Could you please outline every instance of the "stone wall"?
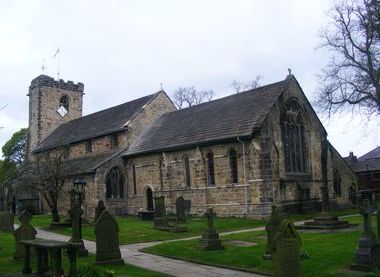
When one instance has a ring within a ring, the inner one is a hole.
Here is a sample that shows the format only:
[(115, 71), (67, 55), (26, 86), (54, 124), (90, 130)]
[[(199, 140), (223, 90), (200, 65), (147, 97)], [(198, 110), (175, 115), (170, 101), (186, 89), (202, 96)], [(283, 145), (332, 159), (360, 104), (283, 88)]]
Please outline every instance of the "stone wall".
[[(134, 214), (140, 209), (147, 209), (146, 190), (151, 187), (154, 195), (164, 195), (168, 211), (174, 211), (176, 198), (181, 196), (192, 201), (191, 213), (198, 214), (208, 206), (213, 206), (217, 214), (224, 216), (239, 216), (264, 217), (268, 216), (271, 210), (271, 205), (275, 204), (280, 206), (289, 213), (300, 212), (309, 212), (320, 209), (322, 178), (321, 153), (322, 143), (327, 137), (326, 132), (302, 91), (296, 82), (291, 82), (288, 87), (266, 117), (259, 131), (255, 132), (252, 139), (244, 142), (245, 152), (245, 169), (246, 182), (244, 181), (243, 146), (239, 141), (215, 145), (195, 147), (178, 151), (137, 156), (126, 159), (126, 174), (128, 181), (128, 212)], [(304, 173), (296, 173), (286, 172), (282, 129), (281, 128), (281, 116), (287, 102), (292, 99), (297, 101), (302, 109), (305, 125), (305, 149), (306, 169)], [(232, 184), (230, 164), (228, 154), (231, 148), (237, 150), (238, 166), (238, 184)], [(215, 186), (209, 186), (208, 181), (206, 155), (209, 150), (214, 153)], [(333, 169), (336, 161), (329, 153), (327, 167), (327, 179), (330, 195), (333, 195)], [(191, 184), (190, 188), (186, 188), (184, 162), (185, 157), (189, 158)], [(341, 197), (338, 201), (341, 206), (347, 205), (348, 197)], [(137, 190), (134, 194), (133, 183), (133, 167), (135, 170)], [(347, 183), (343, 182), (342, 190), (347, 191)], [(160, 175), (160, 161), (162, 161), (162, 183)], [(351, 176), (348, 172), (342, 172), (342, 175)]]

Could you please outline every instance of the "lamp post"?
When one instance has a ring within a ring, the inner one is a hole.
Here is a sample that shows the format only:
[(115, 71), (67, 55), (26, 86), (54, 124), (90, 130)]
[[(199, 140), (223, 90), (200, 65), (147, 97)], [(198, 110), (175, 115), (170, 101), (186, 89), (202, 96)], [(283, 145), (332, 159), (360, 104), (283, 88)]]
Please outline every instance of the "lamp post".
[(83, 176), (78, 176), (74, 181), (74, 190), (76, 194), (77, 198), (76, 205), (74, 205), (72, 212), (71, 210), (72, 216), (72, 235), (71, 242), (77, 245), (78, 249), (78, 256), (88, 256), (88, 250), (85, 248), (82, 237), (82, 198), (84, 195), (86, 184), (87, 184)]

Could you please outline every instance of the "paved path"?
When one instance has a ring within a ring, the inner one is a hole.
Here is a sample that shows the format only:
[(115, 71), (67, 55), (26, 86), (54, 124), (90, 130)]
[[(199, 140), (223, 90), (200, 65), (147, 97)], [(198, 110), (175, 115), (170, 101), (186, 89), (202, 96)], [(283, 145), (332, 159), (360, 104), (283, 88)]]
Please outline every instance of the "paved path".
[[(222, 268), (198, 264), (164, 257), (156, 255), (140, 252), (139, 250), (143, 248), (166, 242), (169, 241), (165, 241), (161, 242), (154, 242), (142, 243), (127, 245), (121, 245), (120, 248), (122, 257), (126, 263), (147, 269), (164, 273), (172, 276), (191, 277), (214, 277), (219, 276), (254, 277), (261, 277), (262, 275)], [(37, 228), (37, 237), (47, 239), (67, 241), (70, 237), (58, 234)], [(96, 245), (93, 241), (84, 240), (85, 246), (89, 251), (91, 253), (95, 253)], [(258, 228), (248, 229), (223, 233), (222, 235), (242, 232), (264, 230), (263, 226)], [(192, 237), (174, 240), (171, 241), (188, 240), (200, 237)]]
[[(234, 270), (198, 264), (169, 258), (141, 252), (139, 250), (159, 244), (174, 241), (183, 241), (201, 238), (199, 236), (163, 241), (159, 241), (133, 244), (120, 246), (121, 254), (125, 262), (139, 267), (164, 273), (172, 276), (191, 277), (211, 277), (222, 276), (251, 277), (259, 277), (264, 275), (250, 273)], [(37, 237), (46, 239), (50, 239), (67, 241), (69, 237), (37, 228), (38, 232)], [(239, 233), (265, 230), (264, 226), (255, 228), (238, 230), (220, 233), (220, 236)], [(92, 241), (84, 240), (85, 245), (91, 254), (96, 252), (96, 244)], [(304, 221), (295, 222), (295, 225), (299, 225), (304, 223)]]

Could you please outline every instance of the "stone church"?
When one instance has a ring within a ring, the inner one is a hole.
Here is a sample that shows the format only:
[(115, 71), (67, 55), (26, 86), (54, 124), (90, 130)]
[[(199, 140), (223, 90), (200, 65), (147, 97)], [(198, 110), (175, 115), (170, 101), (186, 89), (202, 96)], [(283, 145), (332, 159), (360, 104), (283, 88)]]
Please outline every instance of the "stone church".
[[(135, 214), (143, 210), (154, 210), (153, 196), (165, 195), (165, 204), (169, 211), (175, 211), (175, 202), (180, 195), (191, 202), (191, 214), (199, 214), (207, 207), (213, 207), (219, 216), (246, 216), (259, 218), (269, 215), (273, 203), (288, 212), (308, 212), (319, 208), (321, 200), (321, 185), (326, 184), (329, 188), (331, 207), (346, 208), (356, 204), (357, 181), (354, 174), (339, 154), (327, 140), (327, 133), (294, 76), (289, 74), (285, 80), (187, 108), (178, 111), (165, 91), (161, 91), (82, 117), (84, 84), (56, 80), (43, 74), (32, 81), (29, 90), (29, 127), (28, 158), (33, 159), (40, 154), (65, 149), (65, 162), (72, 166), (67, 172), (69, 188), (73, 178), (79, 175), (84, 176), (87, 183), (84, 206), (87, 215), (92, 216), (98, 201), (103, 200), (109, 210), (116, 214)], [(67, 206), (68, 196), (63, 195), (59, 205), (63, 211)]]

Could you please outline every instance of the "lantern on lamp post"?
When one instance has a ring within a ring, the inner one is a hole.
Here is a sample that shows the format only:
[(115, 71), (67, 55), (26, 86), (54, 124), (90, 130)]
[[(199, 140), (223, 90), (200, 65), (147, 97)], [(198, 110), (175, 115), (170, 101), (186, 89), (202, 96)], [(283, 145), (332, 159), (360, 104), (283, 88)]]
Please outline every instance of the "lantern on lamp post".
[(74, 190), (76, 195), (76, 203), (73, 207), (73, 210), (71, 211), (72, 217), (72, 235), (71, 242), (77, 245), (78, 249), (78, 256), (88, 256), (88, 250), (85, 248), (82, 237), (82, 201), (85, 192), (85, 188), (87, 184), (83, 176), (79, 176), (73, 182), (74, 186)]

